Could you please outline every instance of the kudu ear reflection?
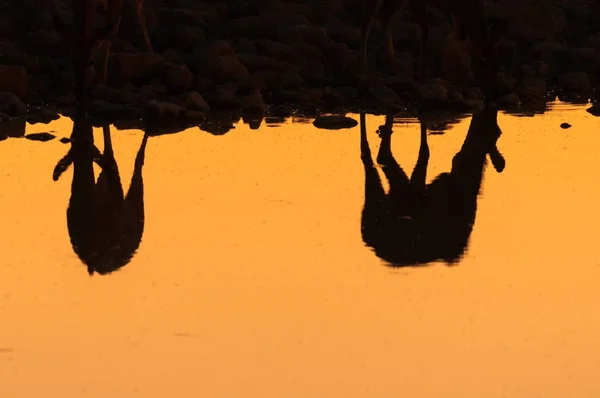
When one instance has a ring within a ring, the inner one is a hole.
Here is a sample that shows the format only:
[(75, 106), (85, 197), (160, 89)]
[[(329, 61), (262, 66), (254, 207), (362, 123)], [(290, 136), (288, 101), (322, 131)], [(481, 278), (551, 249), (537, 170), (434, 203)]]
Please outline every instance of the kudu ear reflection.
[[(113, 152), (110, 128), (107, 124), (103, 126), (104, 149), (102, 154), (94, 145), (92, 125), (86, 117), (85, 110), (78, 111), (74, 121), (70, 150), (57, 164), (53, 173), (53, 179), (58, 180), (63, 172), (72, 164), (74, 169), (71, 187), (71, 195), (67, 211), (67, 225), (73, 250), (88, 269), (90, 276), (94, 273), (108, 274), (129, 263), (139, 246), (142, 238), (144, 227), (144, 197), (142, 171), (148, 135), (144, 133), (144, 138), (136, 156), (133, 175), (128, 192), (124, 195), (118, 168)], [(96, 181), (93, 166), (94, 161), (101, 167), (101, 173)]]
[(365, 173), (365, 196), (361, 222), (361, 230), (364, 243), (389, 265), (398, 267), (424, 265), (438, 261), (451, 265), (459, 261), (465, 253), (474, 224), (478, 198), (488, 153), (496, 170), (502, 173), (506, 162), (495, 145), (501, 133), (497, 121), (497, 108), (487, 105), (483, 110), (473, 116), (463, 145), (453, 158), (451, 171), (439, 175), (430, 184), (426, 184), (427, 170), (430, 153), (427, 140), (427, 127), (425, 121), (420, 123), (420, 147), (417, 161), (410, 179), (396, 161), (391, 150), (393, 115), (387, 114), (385, 124), (378, 129), (381, 142), (376, 161), (381, 167), (390, 187), (388, 193), (384, 190), (380, 176), (373, 161), (367, 137), (366, 118), (364, 112), (360, 114), (361, 157)]

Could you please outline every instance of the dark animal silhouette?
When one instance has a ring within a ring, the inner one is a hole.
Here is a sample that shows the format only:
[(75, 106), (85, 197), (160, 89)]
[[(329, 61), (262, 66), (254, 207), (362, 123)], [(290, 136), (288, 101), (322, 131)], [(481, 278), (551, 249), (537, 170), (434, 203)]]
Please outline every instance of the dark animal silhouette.
[[(100, 82), (106, 84), (108, 60), (112, 39), (117, 36), (121, 21), (123, 6), (123, 0), (72, 0), (73, 22), (72, 26), (65, 24), (56, 13), (52, 14), (55, 28), (62, 36), (68, 38), (71, 42), (71, 61), (75, 76), (76, 97), (81, 98), (90, 79), (90, 68), (92, 64), (92, 57), (100, 47), (104, 48), (102, 69), (100, 75)], [(137, 22), (142, 32), (148, 53), (152, 53), (152, 48), (145, 23), (145, 19), (143, 15), (143, 0), (128, 0), (134, 5)], [(99, 29), (94, 29), (94, 23), (98, 8), (103, 9), (106, 20), (105, 26)]]
[(494, 76), (497, 68), (497, 61), (492, 39), (489, 34), (482, 0), (364, 0), (361, 21), (361, 65), (363, 72), (366, 71), (367, 59), (367, 47), (369, 34), (373, 20), (378, 19), (384, 35), (384, 46), (389, 65), (393, 72), (397, 73), (399, 68), (396, 59), (392, 31), (392, 20), (397, 11), (408, 1), (412, 17), (419, 25), (421, 48), (421, 61), (418, 76), (422, 78), (426, 76), (426, 65), (427, 45), (429, 38), (429, 22), (427, 12), (427, 7), (434, 7), (451, 16), (452, 20), (452, 32), (455, 38), (462, 41), (468, 40), (472, 43), (471, 58), (476, 67), (474, 71), (481, 74), (481, 59), (489, 61), (484, 65), (489, 65), (492, 69), (487, 72)]
[[(104, 150), (102, 154), (94, 145), (92, 125), (86, 118), (84, 106), (80, 106), (75, 117), (71, 139), (71, 149), (56, 165), (53, 175), (55, 182), (72, 162), (74, 170), (69, 205), (67, 211), (67, 224), (73, 250), (87, 267), (90, 275), (94, 273), (105, 274), (112, 272), (127, 264), (133, 257), (140, 244), (144, 228), (144, 192), (142, 172), (148, 135), (145, 134), (135, 160), (134, 170), (129, 189), (125, 197), (122, 187), (118, 168), (113, 153), (110, 130), (108, 125), (103, 126)], [(101, 167), (101, 172), (96, 182), (93, 166), (94, 161)]]
[(365, 115), (360, 114), (361, 142), (361, 156), (365, 172), (365, 199), (362, 213), (361, 230), (364, 243), (373, 249), (376, 255), (393, 266), (411, 266), (422, 265), (436, 261), (442, 261), (450, 265), (458, 261), (465, 252), (474, 225), (478, 196), (488, 153), (498, 173), (503, 171), (506, 162), (495, 146), (501, 132), (497, 122), (497, 108), (488, 106), (472, 117), (469, 129), (461, 149), (453, 158), (451, 172), (440, 174), (430, 185), (426, 184), (427, 167), (430, 154), (428, 145), (426, 124), (421, 121), (421, 139), (417, 163), (409, 180), (391, 153), (392, 114), (387, 116), (385, 125), (380, 127), (381, 144), (377, 158), (389, 183), (390, 188), (388, 194), (384, 191), (380, 177), (374, 165), (367, 139)]

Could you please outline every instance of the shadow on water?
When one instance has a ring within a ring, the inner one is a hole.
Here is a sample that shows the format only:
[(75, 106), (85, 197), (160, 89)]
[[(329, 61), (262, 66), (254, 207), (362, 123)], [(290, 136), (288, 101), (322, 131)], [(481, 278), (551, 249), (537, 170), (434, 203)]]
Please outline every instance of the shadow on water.
[[(74, 169), (70, 198), (67, 213), (67, 223), (70, 239), (74, 252), (87, 267), (89, 273), (107, 274), (117, 270), (130, 262), (140, 244), (144, 229), (144, 192), (142, 172), (148, 135), (145, 134), (135, 159), (134, 171), (128, 193), (124, 194), (117, 164), (115, 160), (112, 145), (110, 128), (107, 124), (103, 126), (104, 149), (102, 154), (94, 144), (92, 123), (88, 120), (84, 105), (78, 107), (74, 119), (70, 150), (57, 164), (53, 173), (53, 178), (56, 182), (65, 170), (72, 164)], [(93, 165), (94, 161), (102, 169), (96, 181)]]
[(488, 154), (497, 172), (503, 172), (505, 161), (495, 145), (501, 134), (497, 121), (498, 108), (488, 104), (483, 110), (473, 115), (466, 137), (459, 152), (453, 157), (451, 171), (439, 175), (429, 185), (425, 182), (430, 154), (427, 139), (427, 124), (421, 120), (420, 143), (418, 158), (410, 179), (396, 161), (391, 151), (391, 139), (394, 115), (388, 113), (385, 124), (377, 130), (382, 142), (376, 159), (389, 183), (389, 191), (385, 193), (380, 176), (373, 161), (367, 137), (366, 117), (364, 113), (360, 113), (361, 147), (361, 157), (365, 172), (365, 195), (361, 223), (362, 238), (365, 244), (373, 249), (376, 255), (393, 267), (417, 266), (439, 261), (452, 265), (458, 262), (466, 252), (476, 215), (477, 202)]

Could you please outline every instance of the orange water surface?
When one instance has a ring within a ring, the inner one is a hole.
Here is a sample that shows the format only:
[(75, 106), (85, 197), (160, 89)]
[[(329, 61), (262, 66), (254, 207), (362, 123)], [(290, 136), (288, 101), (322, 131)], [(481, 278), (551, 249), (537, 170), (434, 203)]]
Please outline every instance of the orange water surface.
[[(144, 170), (146, 222), (141, 246), (130, 264), (111, 274), (90, 276), (70, 245), (66, 222), (72, 167), (55, 183), (51, 171), (69, 147), (57, 140), (42, 142), (10, 138), (0, 143), (0, 242), (0, 396), (8, 398), (51, 397), (172, 397), (309, 398), (324, 397), (529, 398), (600, 397), (600, 210), (600, 122), (579, 106), (555, 105), (553, 110), (535, 117), (497, 116), (503, 133), (497, 144), (507, 163), (503, 174), (487, 167), (468, 253), (454, 268), (436, 263), (426, 267), (389, 268), (362, 242), (360, 223), (365, 188), (358, 127), (330, 132), (290, 120), (280, 126), (251, 130), (241, 123), (224, 136), (214, 136), (196, 129), (149, 139)], [(443, 134), (429, 136), (431, 155), (428, 181), (451, 167), (452, 156), (460, 148), (471, 120), (468, 116)], [(127, 187), (143, 133), (135, 130), (112, 131), (113, 143), (123, 182)], [(392, 150), (400, 163), (410, 170), (416, 160), (419, 142), (418, 123), (396, 123)], [(68, 137), (73, 124), (67, 117), (49, 124), (28, 126), (28, 133), (54, 130), (59, 137)], [(384, 118), (368, 115), (369, 141), (374, 152), (379, 142), (375, 130)], [(566, 131), (559, 126), (565, 120), (574, 126)]]

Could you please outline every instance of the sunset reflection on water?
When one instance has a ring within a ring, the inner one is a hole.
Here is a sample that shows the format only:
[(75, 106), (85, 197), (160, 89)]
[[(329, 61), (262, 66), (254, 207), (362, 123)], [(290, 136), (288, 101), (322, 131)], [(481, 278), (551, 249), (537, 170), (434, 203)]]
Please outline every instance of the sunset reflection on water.
[[(0, 213), (3, 250), (0, 284), (0, 390), (3, 397), (162, 397), (166, 396), (247, 397), (579, 397), (600, 395), (596, 375), (600, 362), (600, 302), (600, 255), (597, 250), (600, 200), (597, 119), (578, 106), (561, 107), (536, 117), (497, 116), (503, 133), (497, 144), (506, 160), (506, 170), (498, 175), (489, 164), (485, 173), (474, 226), (466, 256), (454, 267), (433, 263), (430, 267), (390, 269), (362, 242), (360, 224), (364, 193), (364, 173), (361, 161), (359, 128), (334, 131), (317, 130), (310, 124), (290, 122), (253, 131), (241, 123), (225, 135), (215, 136), (196, 129), (148, 139), (144, 169), (145, 227), (141, 245), (130, 263), (109, 275), (90, 277), (71, 247), (66, 222), (72, 167), (55, 183), (51, 172), (68, 147), (57, 140), (41, 142), (10, 138), (0, 143)], [(471, 119), (467, 117), (441, 135), (430, 135), (428, 182), (451, 167), (452, 157), (460, 149)], [(135, 130), (113, 131), (113, 145), (125, 190), (128, 186), (143, 133)], [(397, 123), (392, 144), (396, 160), (411, 171), (419, 148), (419, 124)], [(28, 133), (54, 130), (59, 137), (68, 137), (73, 123), (64, 117), (48, 125), (28, 126)], [(367, 116), (368, 136), (374, 154), (380, 140), (375, 132), (384, 117)], [(574, 126), (566, 131), (559, 127), (565, 120)], [(96, 129), (96, 140), (101, 143), (101, 129)]]

